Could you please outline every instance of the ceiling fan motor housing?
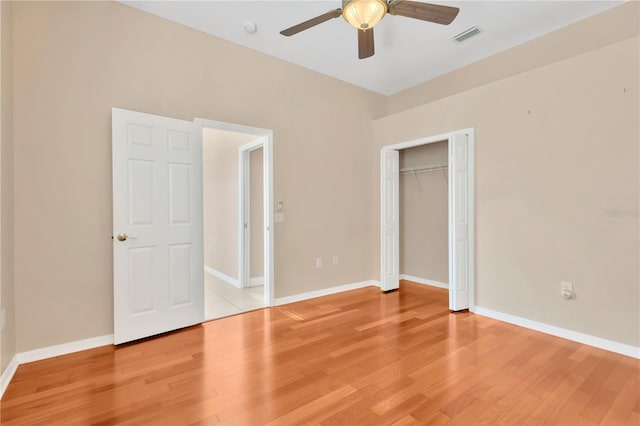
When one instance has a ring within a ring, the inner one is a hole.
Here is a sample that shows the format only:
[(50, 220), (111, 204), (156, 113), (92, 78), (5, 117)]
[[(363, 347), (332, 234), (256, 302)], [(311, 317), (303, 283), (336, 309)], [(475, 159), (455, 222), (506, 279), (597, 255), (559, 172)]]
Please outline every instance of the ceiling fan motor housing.
[(383, 0), (343, 0), (343, 9), (342, 14), (344, 19), (352, 26), (359, 30), (366, 30), (375, 26), (384, 16), (387, 12), (387, 3)]

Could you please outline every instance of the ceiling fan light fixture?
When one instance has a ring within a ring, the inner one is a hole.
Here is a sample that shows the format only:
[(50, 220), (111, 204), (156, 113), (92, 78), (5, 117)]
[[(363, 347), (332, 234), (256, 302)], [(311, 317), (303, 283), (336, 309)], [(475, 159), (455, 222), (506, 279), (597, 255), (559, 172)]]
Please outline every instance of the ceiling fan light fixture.
[(365, 30), (374, 27), (383, 18), (387, 11), (387, 5), (385, 1), (381, 0), (351, 0), (344, 4), (342, 15), (347, 22), (358, 30)]

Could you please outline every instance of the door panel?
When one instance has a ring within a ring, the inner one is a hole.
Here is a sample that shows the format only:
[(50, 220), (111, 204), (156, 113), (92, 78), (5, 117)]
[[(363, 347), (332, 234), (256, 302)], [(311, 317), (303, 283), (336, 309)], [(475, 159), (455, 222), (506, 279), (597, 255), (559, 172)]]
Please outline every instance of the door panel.
[(154, 300), (153, 276), (154, 262), (154, 247), (129, 248), (128, 259), (128, 278), (130, 282), (134, 282), (137, 284), (132, 287), (130, 292), (131, 300), (131, 313), (136, 315), (139, 314), (153, 312), (156, 304)]
[[(113, 108), (113, 142), (114, 290), (114, 342), (119, 344), (203, 322), (204, 294), (202, 226), (202, 154), (201, 127), (191, 122)], [(121, 234), (128, 235), (122, 242), (117, 237)]]
[(173, 225), (182, 224), (189, 225), (192, 215), (190, 203), (191, 190), (190, 189), (190, 177), (192, 173), (190, 165), (170, 163), (169, 165), (169, 222)]
[(449, 156), (454, 160), (450, 162), (451, 183), (450, 192), (451, 205), (450, 220), (450, 230), (453, 234), (450, 239), (451, 244), (450, 251), (450, 310), (455, 311), (469, 309), (469, 257), (470, 253), (469, 240), (469, 212), (470, 202), (468, 166), (469, 150), (468, 136), (464, 134), (454, 134), (450, 140), (450, 147)]
[(381, 288), (384, 292), (399, 288), (399, 151), (388, 149), (381, 150), (382, 174), (382, 187), (384, 192), (381, 196), (381, 233), (382, 237), (381, 242), (381, 255), (384, 260), (382, 263), (381, 278)]
[(152, 211), (153, 205), (152, 198), (152, 185), (154, 172), (153, 169), (153, 162), (142, 160), (128, 160), (129, 168), (129, 180), (128, 184), (129, 190), (129, 215), (130, 219), (129, 223), (131, 226), (142, 225), (151, 225), (153, 222), (153, 215)]

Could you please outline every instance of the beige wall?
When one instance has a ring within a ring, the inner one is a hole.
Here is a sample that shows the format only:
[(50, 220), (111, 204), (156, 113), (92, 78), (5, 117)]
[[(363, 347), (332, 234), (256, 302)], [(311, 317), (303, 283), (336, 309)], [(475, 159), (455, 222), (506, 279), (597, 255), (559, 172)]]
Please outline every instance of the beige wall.
[(12, 14), (12, 3), (3, 0), (0, 4), (1, 46), (1, 66), (0, 73), (1, 85), (0, 89), (1, 99), (0, 111), (1, 171), (1, 216), (1, 285), (0, 304), (2, 308), (6, 310), (6, 325), (1, 334), (0, 345), (0, 373), (2, 373), (15, 354), (16, 350), (14, 295), (13, 258), (14, 243), (13, 230), (13, 107)]
[[(444, 170), (416, 173), (414, 178), (413, 174), (401, 174), (399, 185), (400, 243), (400, 273), (448, 284), (448, 170)], [(443, 141), (407, 149), (400, 150), (400, 169), (410, 168), (433, 164), (448, 163), (448, 141)]]
[(256, 135), (251, 135), (214, 129), (203, 129), (203, 136), (204, 216), (204, 233), (205, 265), (234, 279), (238, 280), (238, 244), (239, 164), (239, 147), (244, 144), (256, 139)]
[[(386, 98), (114, 2), (21, 2), (14, 5), (15, 223), (15, 278), (18, 350), (23, 351), (112, 333), (112, 296), (111, 110), (112, 106), (191, 120), (195, 116), (274, 130), (274, 198), (285, 200), (286, 220), (275, 228), (275, 286), (276, 298), (367, 279), (372, 266), (368, 248), (372, 245), (370, 206), (372, 120), (385, 114)], [(314, 258), (342, 254), (340, 267), (315, 269)]]
[[(605, 209), (624, 210), (638, 206), (638, 136), (638, 4), (634, 1), (527, 45), (473, 67), (389, 99), (113, 2), (21, 2), (13, 5), (13, 91), (15, 251), (14, 274), (17, 351), (23, 351), (112, 333), (111, 110), (114, 106), (190, 120), (196, 116), (274, 130), (274, 199), (285, 201), (285, 222), (274, 227), (276, 298), (378, 277), (379, 147), (388, 144), (473, 126), (476, 130), (476, 254), (477, 303), (481, 306), (638, 346), (638, 237), (638, 216), (605, 217)], [(573, 280), (578, 299), (568, 302), (559, 299), (560, 280)], [(324, 257), (324, 268), (315, 269), (315, 257)], [(340, 265), (329, 267), (332, 255), (340, 255)], [(3, 151), (3, 212), (6, 174)], [(379, 120), (388, 111), (398, 113)]]
[[(375, 121), (374, 126), (374, 152), (378, 153), (381, 146), (471, 127), (475, 128), (476, 163), (476, 222), (476, 304), (482, 307), (636, 346), (640, 345), (639, 226), (639, 216), (633, 214), (639, 195), (639, 66), (640, 38), (632, 38), (436, 101)], [(576, 300), (566, 301), (560, 298), (560, 281), (573, 281)], [(625, 216), (611, 217), (608, 210), (630, 211)], [(378, 244), (376, 239), (372, 254), (378, 264)], [(376, 213), (372, 232), (377, 232), (379, 219)]]
[(263, 208), (264, 204), (263, 177), (263, 147), (250, 152), (250, 227), (251, 231), (250, 256), (250, 278), (255, 278), (264, 277), (264, 212)]

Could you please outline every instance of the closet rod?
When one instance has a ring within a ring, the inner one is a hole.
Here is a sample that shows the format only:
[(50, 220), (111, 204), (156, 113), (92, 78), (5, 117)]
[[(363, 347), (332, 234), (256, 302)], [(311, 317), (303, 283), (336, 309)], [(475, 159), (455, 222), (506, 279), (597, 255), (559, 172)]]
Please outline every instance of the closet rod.
[(421, 166), (406, 168), (400, 170), (400, 174), (415, 173), (423, 172), (440, 170), (447, 169), (449, 165), (446, 163), (439, 163), (435, 164), (432, 164)]

